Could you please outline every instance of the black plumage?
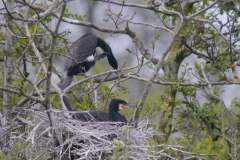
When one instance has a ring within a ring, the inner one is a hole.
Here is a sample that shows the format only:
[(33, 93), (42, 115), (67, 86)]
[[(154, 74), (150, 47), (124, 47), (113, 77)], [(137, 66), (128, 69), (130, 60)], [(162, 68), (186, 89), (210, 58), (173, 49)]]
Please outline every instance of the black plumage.
[[(123, 125), (127, 124), (127, 119), (118, 112), (119, 110), (130, 107), (135, 107), (130, 105), (129, 105), (124, 101), (120, 99), (112, 99), (109, 105), (109, 112), (104, 111), (100, 110), (94, 110), (79, 112), (72, 115), (72, 118), (80, 121), (87, 122), (104, 122), (108, 121), (113, 122), (122, 122), (121, 125)], [(70, 103), (64, 95), (63, 97), (63, 101), (69, 111), (74, 111), (74, 110)], [(71, 153), (70, 157), (71, 160), (80, 158), (81, 157), (73, 153)], [(70, 149), (71, 150), (77, 149), (81, 149), (81, 147), (73, 145), (72, 146)], [(77, 143), (85, 143), (82, 140)], [(115, 137), (115, 135), (113, 134), (109, 137)], [(68, 149), (68, 146), (67, 147)]]
[[(126, 124), (127, 123), (127, 119), (118, 112), (119, 110), (124, 109), (130, 107), (135, 107), (128, 104), (124, 100), (118, 99), (112, 99), (109, 105), (109, 112), (104, 111), (100, 110), (96, 110), (84, 111), (76, 113), (72, 115), (72, 118), (76, 119), (80, 121), (90, 121), (101, 122), (105, 121), (116, 122), (122, 122)], [(66, 106), (69, 111), (74, 111), (73, 107), (71, 105), (65, 96), (63, 96), (63, 100)]]
[[(94, 66), (96, 61), (107, 56), (109, 64), (113, 67), (111, 68), (117, 69), (118, 65), (117, 61), (114, 56), (110, 47), (105, 41), (95, 35), (87, 34), (80, 38), (73, 44), (72, 44), (67, 53), (68, 58), (67, 56), (66, 58), (64, 67), (64, 71), (67, 71), (67, 74), (60, 86), (62, 90), (69, 86), (71, 83), (74, 76), (82, 73), (86, 73), (92, 66)], [(104, 52), (100, 54), (95, 56), (95, 52), (97, 47), (101, 47), (104, 51)]]

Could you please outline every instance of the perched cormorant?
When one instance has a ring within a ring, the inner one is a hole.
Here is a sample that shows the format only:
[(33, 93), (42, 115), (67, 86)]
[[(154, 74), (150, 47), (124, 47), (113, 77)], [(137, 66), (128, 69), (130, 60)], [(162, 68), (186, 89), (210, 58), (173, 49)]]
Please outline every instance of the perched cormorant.
[[(74, 44), (72, 44), (67, 53), (67, 56), (65, 62), (64, 71), (67, 71), (67, 74), (60, 86), (61, 89), (63, 90), (71, 84), (74, 75), (78, 75), (80, 73), (85, 73), (93, 66), (94, 66), (96, 61), (107, 56), (109, 64), (113, 67), (112, 68), (116, 69), (118, 68), (118, 64), (114, 56), (110, 47), (105, 41), (95, 35), (87, 34), (78, 39)], [(95, 57), (95, 52), (97, 47), (101, 47), (104, 51), (105, 52), (100, 54), (96, 56)]]
[[(118, 122), (122, 122), (127, 124), (127, 121), (125, 117), (121, 115), (118, 111), (123, 109), (131, 107), (135, 107), (128, 104), (124, 100), (118, 99), (112, 99), (109, 105), (109, 112), (104, 111), (100, 110), (96, 110), (84, 111), (77, 113), (73, 114), (71, 117), (80, 121), (95, 121), (99, 122), (106, 121)], [(71, 105), (65, 96), (63, 96), (63, 100), (66, 106), (69, 111), (74, 111), (73, 107)]]

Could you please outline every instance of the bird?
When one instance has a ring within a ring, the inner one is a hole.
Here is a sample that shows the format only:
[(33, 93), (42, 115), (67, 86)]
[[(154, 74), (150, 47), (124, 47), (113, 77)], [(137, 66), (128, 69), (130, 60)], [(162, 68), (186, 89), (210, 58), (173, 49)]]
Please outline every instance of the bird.
[[(127, 124), (127, 120), (124, 116), (119, 113), (119, 110), (125, 109), (130, 107), (134, 107), (135, 109), (135, 106), (130, 105), (126, 102), (124, 100), (118, 99), (112, 99), (109, 105), (109, 112), (108, 112), (101, 110), (92, 110), (79, 112), (72, 115), (72, 118), (77, 120), (87, 122), (85, 121), (102, 122), (107, 122), (105, 121), (114, 122), (122, 122), (123, 124)], [(63, 97), (63, 101), (65, 104), (69, 112), (70, 111), (74, 111), (74, 110), (70, 103), (64, 95)]]
[[(110, 64), (113, 69), (117, 69), (118, 67), (118, 63), (112, 52), (111, 48), (105, 41), (98, 37), (94, 35), (90, 34), (85, 34), (72, 44), (69, 49), (66, 55), (67, 55), (66, 59), (65, 60), (64, 71), (67, 71), (67, 74), (60, 86), (60, 89), (63, 90), (70, 85), (73, 79), (74, 75), (82, 74), (86, 73), (89, 69), (95, 65), (96, 61), (97, 61), (107, 56), (109, 64)], [(104, 52), (95, 56), (95, 52), (97, 47), (101, 47), (102, 48)]]
[[(83, 122), (121, 122), (121, 123), (117, 125), (121, 126), (126, 125), (127, 123), (127, 119), (117, 111), (130, 107), (135, 107), (128, 104), (124, 100), (118, 99), (112, 99), (109, 105), (109, 112), (104, 111), (100, 110), (92, 110), (79, 112), (72, 115), (72, 118)], [(68, 111), (74, 111), (74, 109), (71, 105), (66, 96), (63, 96), (63, 101)], [(80, 156), (72, 154), (71, 153), (70, 158), (72, 160), (76, 158), (79, 159), (80, 157)], [(70, 149), (71, 150), (75, 149), (73, 148), (81, 149), (81, 147), (73, 145), (72, 146)], [(80, 141), (79, 143), (84, 143), (84, 141)], [(112, 135), (113, 137), (115, 136), (113, 135)]]

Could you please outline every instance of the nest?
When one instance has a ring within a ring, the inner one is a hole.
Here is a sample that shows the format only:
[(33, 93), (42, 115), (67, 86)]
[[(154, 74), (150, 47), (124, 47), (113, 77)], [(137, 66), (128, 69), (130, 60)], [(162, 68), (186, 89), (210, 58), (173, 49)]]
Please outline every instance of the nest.
[[(162, 157), (174, 158), (164, 152), (164, 150), (157, 151), (156, 145), (150, 145), (150, 139), (154, 136), (158, 136), (162, 134), (158, 132), (145, 120), (140, 122), (138, 128), (134, 128), (130, 126), (125, 126), (121, 123), (113, 122), (82, 122), (68, 117), (65, 113), (72, 114), (75, 112), (65, 112), (58, 110), (53, 110), (55, 119), (58, 123), (57, 127), (62, 137), (62, 143), (54, 146), (53, 128), (50, 126), (50, 122), (47, 113), (29, 109), (27, 110), (23, 110), (21, 114), (16, 117), (15, 125), (21, 125), (26, 124), (24, 133), (21, 128), (11, 132), (10, 136), (12, 147), (15, 148), (17, 143), (21, 142), (22, 147), (18, 148), (18, 152), (22, 151), (18, 158), (24, 157), (28, 159), (44, 159), (53, 158), (53, 155), (61, 159), (86, 159), (90, 160), (103, 159), (134, 159), (138, 160), (143, 159), (156, 159)], [(6, 129), (1, 128), (0, 133), (6, 132)]]

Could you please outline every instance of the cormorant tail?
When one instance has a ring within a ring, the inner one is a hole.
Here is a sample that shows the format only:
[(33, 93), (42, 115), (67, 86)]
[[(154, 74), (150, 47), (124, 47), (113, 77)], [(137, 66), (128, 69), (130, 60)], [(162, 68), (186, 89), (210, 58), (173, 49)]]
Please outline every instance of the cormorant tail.
[(70, 111), (74, 111), (74, 110), (67, 98), (64, 96), (63, 97), (63, 101), (65, 105), (69, 112)]
[(73, 79), (74, 75), (75, 74), (70, 74), (72, 75), (66, 75), (66, 76), (62, 82), (60, 86), (60, 89), (63, 90), (68, 87), (71, 83)]

